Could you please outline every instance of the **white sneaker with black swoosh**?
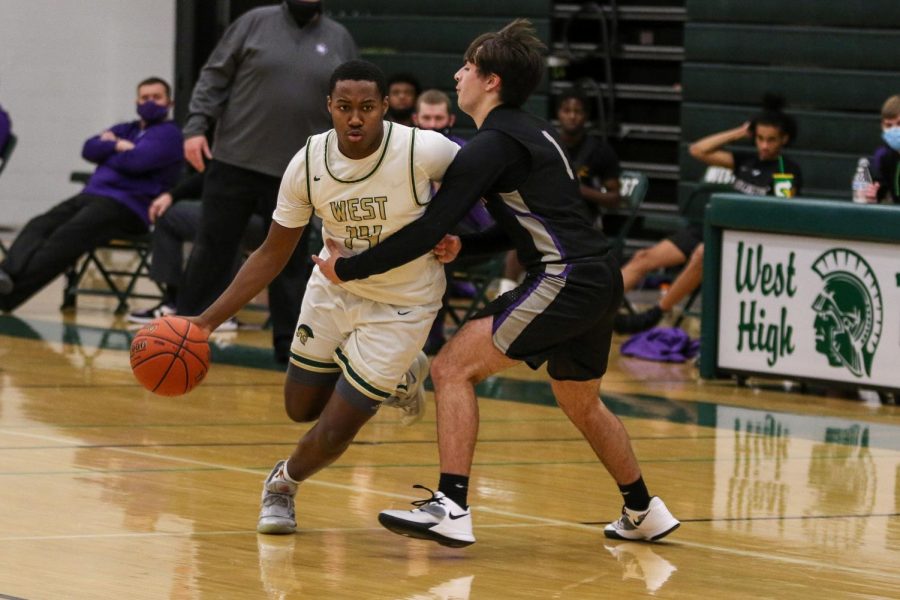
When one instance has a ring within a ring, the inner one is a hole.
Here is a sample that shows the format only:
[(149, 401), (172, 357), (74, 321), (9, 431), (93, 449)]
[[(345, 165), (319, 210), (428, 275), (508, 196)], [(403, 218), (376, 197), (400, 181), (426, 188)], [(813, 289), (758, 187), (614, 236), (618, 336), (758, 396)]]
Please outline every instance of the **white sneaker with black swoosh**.
[(432, 494), (431, 498), (411, 502), (417, 508), (410, 510), (385, 510), (380, 513), (378, 519), (383, 526), (393, 532), (404, 536), (435, 541), (445, 546), (454, 547), (464, 547), (473, 544), (475, 540), (472, 530), (471, 508), (463, 508), (439, 491), (435, 492), (421, 485), (416, 485), (412, 487), (423, 489)]
[(610, 539), (655, 541), (664, 537), (679, 527), (680, 523), (671, 513), (659, 497), (653, 496), (647, 509), (643, 511), (634, 511), (623, 506), (622, 515), (618, 520), (605, 526), (604, 531), (605, 536)]

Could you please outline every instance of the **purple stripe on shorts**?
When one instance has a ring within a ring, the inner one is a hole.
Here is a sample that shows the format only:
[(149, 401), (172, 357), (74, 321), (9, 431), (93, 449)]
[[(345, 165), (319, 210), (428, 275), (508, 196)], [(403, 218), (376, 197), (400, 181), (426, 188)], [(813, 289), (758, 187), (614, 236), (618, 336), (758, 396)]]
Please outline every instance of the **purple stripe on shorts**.
[(492, 333), (496, 333), (497, 330), (516, 308), (520, 305), (533, 293), (543, 280), (545, 276), (543, 273), (538, 275), (533, 284), (512, 304), (505, 309), (498, 317), (493, 320)]

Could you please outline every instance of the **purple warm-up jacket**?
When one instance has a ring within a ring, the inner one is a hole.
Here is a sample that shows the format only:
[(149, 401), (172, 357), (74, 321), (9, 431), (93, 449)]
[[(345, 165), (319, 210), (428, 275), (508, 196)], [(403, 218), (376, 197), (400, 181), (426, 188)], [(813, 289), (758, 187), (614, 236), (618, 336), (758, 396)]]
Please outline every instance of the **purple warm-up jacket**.
[(145, 129), (141, 129), (139, 120), (115, 125), (110, 130), (119, 138), (131, 141), (135, 146), (132, 150), (116, 153), (114, 141), (101, 141), (99, 135), (85, 141), (82, 153), (83, 158), (98, 165), (82, 193), (112, 198), (124, 204), (149, 224), (147, 211), (150, 203), (155, 197), (171, 188), (180, 176), (184, 161), (183, 138), (179, 127), (172, 120), (148, 125)]
[(0, 105), (0, 153), (4, 149), (11, 133), (11, 122), (7, 113), (3, 109)]

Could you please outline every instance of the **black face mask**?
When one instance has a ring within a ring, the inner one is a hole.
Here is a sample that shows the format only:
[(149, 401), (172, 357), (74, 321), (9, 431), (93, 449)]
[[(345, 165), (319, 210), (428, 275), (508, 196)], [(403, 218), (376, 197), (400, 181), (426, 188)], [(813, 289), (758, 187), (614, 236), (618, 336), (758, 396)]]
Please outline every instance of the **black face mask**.
[(414, 107), (411, 107), (407, 109), (396, 109), (390, 108), (388, 111), (388, 119), (397, 122), (408, 122), (411, 118), (414, 111)]
[(322, 7), (321, 2), (304, 2), (297, 0), (285, 0), (285, 3), (291, 15), (300, 28), (302, 28), (311, 22), (316, 16), (322, 12)]
[(452, 128), (449, 126), (439, 129), (431, 129), (431, 131), (434, 131), (443, 135), (444, 136), (449, 138), (452, 134)]

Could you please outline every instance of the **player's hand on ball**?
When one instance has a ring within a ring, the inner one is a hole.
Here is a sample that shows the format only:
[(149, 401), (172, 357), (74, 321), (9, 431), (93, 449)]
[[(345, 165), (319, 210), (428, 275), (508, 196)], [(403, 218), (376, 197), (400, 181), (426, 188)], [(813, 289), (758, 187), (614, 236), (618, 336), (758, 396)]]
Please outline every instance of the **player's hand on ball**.
[(197, 316), (193, 316), (191, 317), (182, 317), (187, 321), (191, 322), (207, 340), (215, 329), (203, 321)]
[(446, 264), (453, 261), (458, 255), (462, 246), (460, 238), (457, 236), (448, 234), (434, 247), (433, 252), (439, 262)]
[(333, 283), (338, 284), (343, 282), (337, 275), (335, 271), (335, 263), (341, 256), (343, 250), (341, 246), (332, 239), (325, 239), (325, 245), (328, 250), (329, 255), (327, 259), (323, 259), (313, 254), (312, 259), (319, 268), (323, 275)]
[(135, 377), (146, 389), (158, 395), (175, 396), (187, 393), (202, 381), (208, 372), (210, 360), (210, 349), (207, 341), (208, 335), (190, 320), (175, 316), (167, 316), (152, 321), (139, 330), (132, 342), (130, 350), (130, 362)]

